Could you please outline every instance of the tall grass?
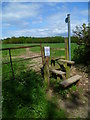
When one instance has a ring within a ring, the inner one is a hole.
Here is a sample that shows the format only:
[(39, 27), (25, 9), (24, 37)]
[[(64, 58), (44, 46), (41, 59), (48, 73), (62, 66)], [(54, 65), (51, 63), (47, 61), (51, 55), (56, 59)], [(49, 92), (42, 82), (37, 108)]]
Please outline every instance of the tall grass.
[[(15, 76), (15, 81), (12, 76), (10, 64), (2, 66), (2, 84), (3, 102), (3, 118), (41, 118), (56, 119), (56, 115), (59, 119), (61, 118), (65, 118), (66, 116), (65, 111), (57, 107), (56, 103), (53, 103), (53, 101), (48, 101), (46, 98), (46, 92), (43, 84), (44, 80), (43, 80), (42, 76), (29, 69), (30, 70), (26, 70), (28, 65), (31, 64), (27, 61), (28, 62), (23, 61), (25, 62), (13, 63), (13, 65)], [(26, 49), (19, 49), (17, 50), (12, 50), (12, 56), (18, 56), (22, 54), (26, 54)], [(64, 46), (63, 42), (62, 44), (42, 44), (44, 48), (44, 46), (49, 46), (53, 48), (57, 48), (64, 47)], [(2, 52), (3, 61), (9, 61), (9, 56), (8, 52), (4, 51), (5, 52)], [(40, 52), (40, 48), (38, 47), (34, 48), (31, 48), (30, 51), (35, 52)], [(73, 51), (76, 46), (76, 44), (72, 44), (71, 46), (72, 52), (72, 58), (73, 56)], [(12, 47), (17, 45), (3, 45), (3, 48), (8, 47)], [(59, 56), (60, 56), (60, 52), (58, 50), (54, 56), (54, 57)], [(10, 72), (5, 74), (4, 74), (5, 72)], [(62, 54), (63, 56), (63, 53)]]
[(3, 118), (51, 118), (53, 119), (57, 117), (59, 118), (64, 117), (65, 119), (65, 112), (62, 110), (57, 108), (57, 106), (53, 103), (49, 101), (47, 101), (46, 96), (44, 85), (43, 83), (44, 81), (41, 76), (35, 73), (34, 71), (30, 70), (31, 71), (26, 71), (20, 72), (20, 75), (17, 75), (15, 80), (14, 81), (12, 77), (8, 78), (8, 80), (3, 80), (3, 109), (2, 114), (3, 112)]

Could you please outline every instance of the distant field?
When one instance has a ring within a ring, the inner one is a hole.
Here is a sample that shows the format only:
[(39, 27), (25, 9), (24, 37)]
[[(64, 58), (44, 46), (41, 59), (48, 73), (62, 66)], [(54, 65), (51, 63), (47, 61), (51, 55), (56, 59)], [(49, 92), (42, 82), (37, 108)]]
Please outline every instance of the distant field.
[[(13, 65), (15, 74), (19, 74), (21, 72), (19, 71), (23, 71), (26, 70), (29, 65), (33, 63), (29, 60), (25, 61), (17, 62), (13, 62)], [(29, 58), (29, 54), (28, 54), (26, 49), (18, 49), (14, 50), (11, 50), (12, 60), (16, 60), (23, 59), (22, 57), (20, 58), (17, 56), (23, 56), (27, 55)], [(4, 79), (8, 79), (6, 78), (10, 77), (10, 74), (12, 77), (12, 73), (10, 72), (11, 70), (10, 64), (4, 64), (6, 65), (2, 65), (2, 72)], [(65, 47), (64, 44), (65, 43), (57, 43), (55, 44), (42, 44), (42, 46), (50, 46), (50, 48), (61, 48)], [(6, 48), (18, 46), (30, 46), (35, 44), (4, 44), (3, 43), (2, 48)], [(9, 62), (10, 60), (9, 56), (9, 52), (8, 50), (6, 51), (2, 51), (2, 58), (3, 62)], [(49, 51), (51, 52), (51, 56), (55, 57), (64, 56), (65, 54), (65, 52), (63, 51), (59, 51), (60, 50), (56, 51)], [(33, 47), (35, 48), (30, 48), (29, 51), (36, 53), (41, 53), (40, 48), (41, 47)], [(71, 56), (73, 59), (73, 53), (74, 49), (78, 46), (74, 43), (72, 43), (71, 46)], [(53, 55), (52, 52), (55, 52)]]
[[(53, 44), (42, 44), (42, 46), (50, 46), (52, 48), (61, 48), (65, 47), (65, 44), (63, 43), (55, 43)], [(2, 48), (6, 48), (20, 46), (29, 46), (30, 45), (30, 46), (35, 44), (3, 44), (2, 47)], [(26, 49), (19, 49), (15, 50), (12, 50), (12, 56), (19, 56), (17, 55), (25, 54), (26, 53)], [(71, 58), (73, 58), (73, 52), (74, 50), (77, 46), (77, 44), (73, 43), (71, 43)], [(36, 47), (29, 49), (33, 52), (39, 53), (40, 51), (40, 47)], [(62, 51), (63, 52), (59, 51), (55, 51), (55, 55), (54, 53), (53, 56), (60, 56), (64, 55), (64, 52)], [(9, 55), (8, 52), (9, 51), (4, 51), (3, 53), (2, 51), (2, 56), (3, 58)], [(52, 55), (52, 50), (51, 52), (51, 57)]]

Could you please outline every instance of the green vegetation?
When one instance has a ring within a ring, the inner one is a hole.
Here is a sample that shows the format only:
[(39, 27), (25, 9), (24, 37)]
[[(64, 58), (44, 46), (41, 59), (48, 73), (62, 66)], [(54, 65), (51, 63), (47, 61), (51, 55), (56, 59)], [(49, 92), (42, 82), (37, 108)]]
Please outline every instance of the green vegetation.
[[(43, 84), (43, 80), (42, 76), (38, 74), (31, 70), (30, 69), (29, 65), (31, 61), (29, 60), (26, 61), (14, 63), (13, 61), (14, 75), (15, 73), (15, 80), (13, 80), (12, 73), (10, 72), (11, 70), (10, 64), (3, 65), (2, 68), (2, 75), (3, 99), (3, 118), (42, 118), (54, 119), (59, 118), (66, 118), (66, 113), (62, 108), (58, 108), (56, 102), (53, 102), (53, 100), (49, 101), (46, 99), (46, 95), (45, 88)], [(11, 53), (12, 53), (12, 57), (16, 57), (22, 55), (26, 55), (26, 49), (18, 49), (16, 50), (12, 50)], [(58, 83), (54, 83), (55, 91), (61, 94), (64, 98), (69, 91), (70, 90), (64, 90), (60, 89), (60, 87)], [(64, 47), (64, 43), (61, 43), (57, 44), (42, 44), (42, 46), (49, 46), (53, 48), (57, 48)], [(3, 51), (2, 54), (3, 60), (4, 62), (9, 61), (9, 56), (8, 51)], [(2, 47), (4, 48), (8, 47), (12, 47), (19, 46), (18, 44), (3, 44)], [(40, 48), (38, 47), (34, 48), (31, 48), (30, 51), (35, 52), (40, 52)], [(60, 56), (61, 53), (58, 51), (56, 52), (53, 57)], [(74, 49), (75, 48), (77, 47), (77, 45), (72, 43), (72, 54)], [(27, 44), (20, 44), (22, 46), (26, 46)], [(17, 60), (22, 58), (13, 58)], [(31, 45), (32, 44), (28, 44), (29, 45)], [(64, 55), (64, 53), (61, 54)], [(75, 88), (76, 87), (72, 88), (75, 89)], [(54, 80), (56, 81), (55, 78)], [(52, 56), (52, 53), (51, 54)], [(73, 55), (72, 56), (73, 58)]]
[(76, 85), (71, 85), (71, 88), (70, 86), (67, 88), (66, 89), (62, 88), (62, 85), (61, 87), (59, 83), (61, 83), (59, 82), (63, 80), (61, 80), (57, 81), (57, 80), (53, 78), (51, 79), (50, 80), (50, 84), (53, 88), (55, 92), (59, 93), (60, 97), (65, 98), (67, 98), (67, 94), (69, 94), (73, 92), (71, 91), (76, 91), (77, 89)]
[[(27, 37), (21, 36), (23, 37), (20, 37), (16, 38), (18, 37), (7, 38), (3, 40), (2, 41), (3, 44), (21, 44), (34, 43), (64, 43), (64, 37), (59, 36), (51, 37), (39, 38), (31, 37)], [(72, 35), (71, 40), (72, 43), (76, 43), (78, 39), (76, 39), (78, 38), (73, 36)]]
[[(3, 96), (3, 118), (46, 118), (50, 119), (52, 115), (52, 119), (55, 119), (57, 115), (58, 118), (64, 117), (65, 119), (65, 112), (62, 110), (57, 108), (57, 106), (53, 103), (49, 101), (47, 101), (46, 96), (45, 89), (43, 85), (43, 81), (44, 81), (40, 75), (35, 73), (35, 72), (29, 69), (28, 71), (27, 69), (27, 65), (28, 65), (30, 61), (23, 62), (15, 63), (13, 63), (14, 72), (15, 76), (15, 80), (13, 80), (12, 73), (8, 71), (12, 71), (11, 70), (10, 64), (4, 65), (2, 67), (2, 82), (3, 92), (2, 90)], [(24, 54), (26, 53), (26, 49), (18, 49), (16, 50), (12, 50), (12, 56), (19, 56), (20, 54)], [(8, 51), (3, 51), (2, 56), (3, 54), (3, 61), (9, 61), (9, 56)], [(6, 45), (8, 47), (17, 46), (15, 45)], [(5, 46), (5, 45), (3, 45), (3, 49)], [(53, 114), (51, 113), (54, 112)], [(9, 73), (6, 73), (7, 72)], [(4, 74), (5, 73), (7, 74)]]
[(13, 117), (20, 118), (28, 118), (28, 117), (32, 118), (41, 117), (45, 117), (46, 115), (45, 110), (47, 106), (46, 105), (47, 103), (45, 97), (44, 89), (43, 85), (43, 81), (41, 77), (34, 72), (32, 71), (26, 71), (20, 72), (20, 75), (16, 76), (16, 79), (14, 80), (13, 81), (12, 77), (5, 81), (4, 79), (3, 82), (3, 95), (4, 99), (3, 104), (3, 118), (15, 118)]
[[(50, 46), (50, 48), (65, 48), (65, 44), (63, 43), (54, 43), (52, 44), (48, 43), (44, 44), (43, 42), (42, 46), (44, 47), (45, 46)], [(2, 48), (6, 48), (20, 46), (27, 46), (36, 45), (34, 44), (2, 44)], [(10, 51), (12, 52), (12, 56), (18, 56), (23, 53), (24, 55), (26, 53), (26, 49), (18, 49)], [(62, 51), (57, 50), (57, 51), (54, 52), (56, 53), (52, 53), (55, 51), (52, 52), (51, 50), (51, 56), (57, 57), (60, 56), (64, 55), (65, 53), (66, 52)], [(73, 52), (75, 49), (76, 47), (77, 49), (77, 44), (73, 43), (71, 43), (71, 57), (73, 58), (74, 55)], [(40, 47), (33, 47), (35, 48), (30, 48), (31, 51), (34, 52), (40, 53)], [(8, 51), (3, 51), (2, 55), (5, 60), (6, 56), (8, 59), (9, 53)]]
[(64, 41), (64, 37), (51, 37), (41, 38), (27, 37), (22, 37), (24, 36), (18, 38), (14, 37), (5, 39), (3, 41), (4, 45), (5, 43), (8, 44), (6, 43), (11, 44), (15, 44), (28, 43), (59, 43), (59, 42), (63, 43)]
[[(66, 118), (66, 114), (65, 111), (60, 108), (57, 107), (56, 102), (54, 104), (53, 101), (48, 101), (46, 98), (46, 94), (43, 82), (44, 81), (42, 77), (38, 74), (31, 70), (27, 70), (23, 68), (25, 68), (25, 63), (22, 64), (22, 71), (20, 70), (19, 69), (20, 64), (16, 63), (18, 64), (14, 64), (14, 70), (16, 74), (15, 76), (15, 80), (14, 81), (12, 75), (8, 74), (9, 76), (5, 78), (5, 76), (3, 76), (2, 85), (3, 89), (2, 94), (3, 92), (3, 106), (2, 104), (3, 109), (2, 112), (3, 118), (34, 118), (46, 118), (48, 119), (53, 118), (51, 119), (60, 118)], [(16, 72), (17, 70), (17, 74)]]
[(79, 27), (77, 26), (76, 25), (76, 29), (77, 30), (73, 31), (76, 37), (78, 37), (78, 43), (77, 41), (78, 46), (77, 49), (74, 50), (74, 55), (73, 59), (78, 63), (82, 63), (87, 65), (90, 64), (90, 56), (89, 58), (90, 50), (90, 27), (86, 26), (86, 24), (83, 24), (83, 25)]

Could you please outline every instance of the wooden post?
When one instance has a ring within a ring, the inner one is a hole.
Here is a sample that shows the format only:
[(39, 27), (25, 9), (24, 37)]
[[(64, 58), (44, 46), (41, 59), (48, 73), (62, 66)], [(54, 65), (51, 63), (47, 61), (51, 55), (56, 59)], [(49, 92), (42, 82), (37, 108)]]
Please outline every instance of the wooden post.
[(43, 58), (44, 54), (43, 56), (43, 50), (41, 42), (40, 44), (41, 51), (42, 61), (42, 66), (44, 63)]
[(45, 82), (44, 83), (46, 88), (48, 89), (49, 85), (49, 75), (50, 77), (49, 72), (49, 57), (45, 57), (44, 72), (44, 78)]
[[(69, 48), (68, 39), (65, 39), (65, 54), (66, 58), (65, 56), (66, 60), (69, 60)], [(65, 62), (64, 66), (66, 70), (66, 78), (67, 80), (70, 76), (70, 66), (66, 63)]]
[(55, 61), (53, 57), (51, 60), (51, 67), (54, 68), (55, 68)]
[(13, 78), (15, 81), (15, 78), (13, 68), (12, 62), (11, 53), (10, 48), (9, 51), (10, 61), (12, 73)]
[(70, 66), (66, 63), (65, 62), (64, 66), (66, 70), (66, 78), (67, 80), (70, 76)]
[(45, 52), (46, 52), (44, 48), (44, 80), (45, 88), (48, 89), (49, 87), (49, 79), (50, 75), (49, 68), (49, 59), (50, 57), (46, 55), (45, 57)]
[(65, 56), (66, 60), (69, 60), (69, 48), (68, 39), (65, 39), (65, 54), (66, 58)]

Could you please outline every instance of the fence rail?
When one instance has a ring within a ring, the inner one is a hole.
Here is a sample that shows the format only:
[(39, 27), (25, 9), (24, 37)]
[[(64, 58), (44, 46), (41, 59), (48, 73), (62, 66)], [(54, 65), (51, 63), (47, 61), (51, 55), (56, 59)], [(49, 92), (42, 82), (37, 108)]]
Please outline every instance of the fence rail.
[[(29, 57), (19, 60), (13, 60), (12, 62), (22, 62), (20, 61), (28, 60), (36, 58), (42, 57), (40, 54), (39, 56)], [(2, 64), (9, 64), (10, 62), (2, 62)]]
[(27, 48), (38, 47), (39, 46), (40, 48), (40, 44), (36, 45), (28, 46), (20, 46), (8, 48), (4, 48), (0, 49), (1, 50), (10, 50), (8, 49), (13, 50), (18, 49)]
[[(26, 46), (20, 46), (8, 48), (4, 48), (0, 49), (0, 51), (8, 50), (9, 51), (9, 55), (10, 61), (8, 62), (2, 62), (2, 64), (10, 64), (11, 66), (11, 68), (13, 79), (15, 79), (15, 76), (13, 68), (13, 62), (17, 62), (24, 61), (24, 60), (28, 60), (37, 58), (42, 57), (42, 65), (43, 63), (43, 58), (42, 54), (43, 56), (42, 51), (42, 45), (40, 44), (36, 45)], [(25, 58), (20, 60), (15, 60), (13, 61), (12, 58), (11, 54), (11, 50), (20, 49), (28, 48), (32, 48), (33, 47), (40, 47), (41, 49), (41, 55), (30, 57)]]

